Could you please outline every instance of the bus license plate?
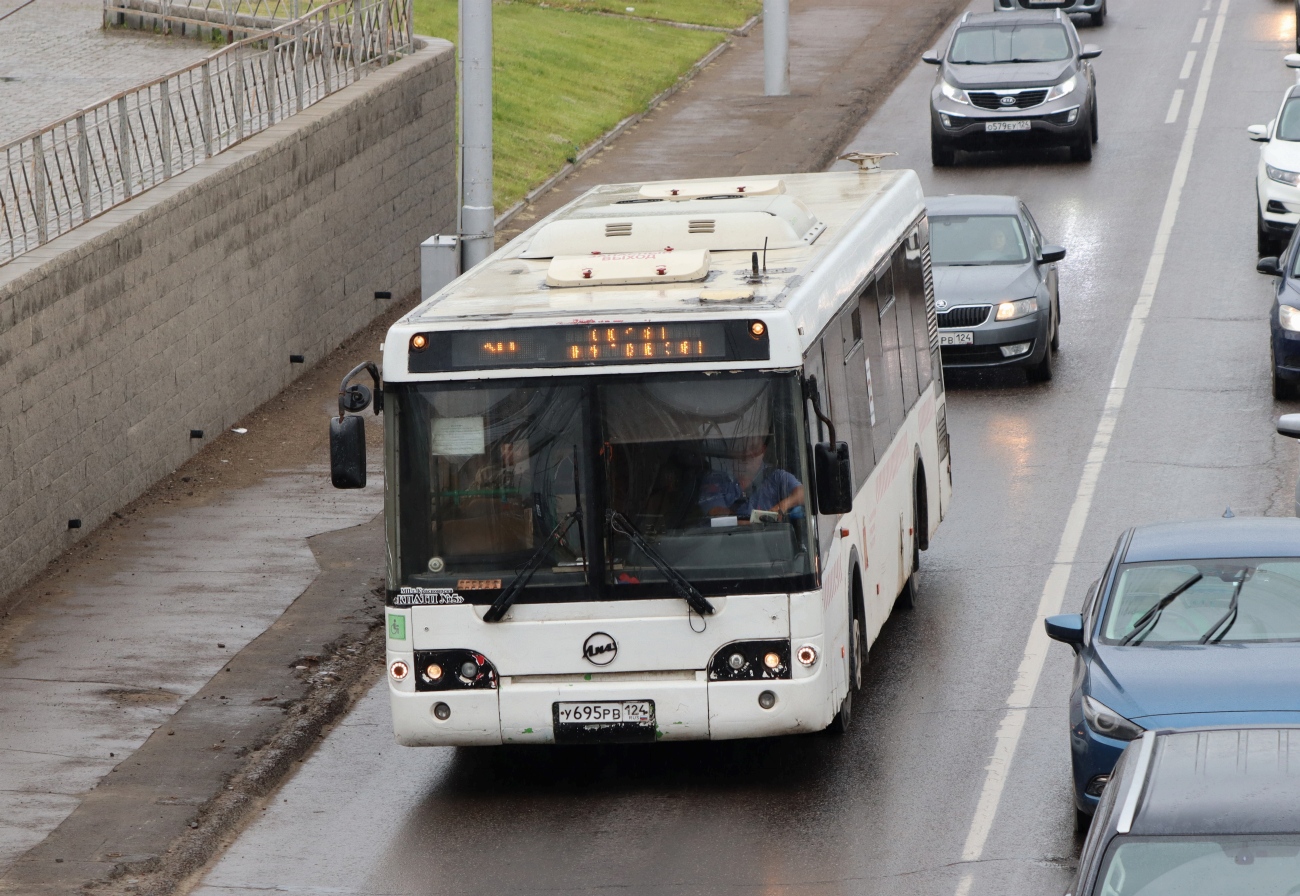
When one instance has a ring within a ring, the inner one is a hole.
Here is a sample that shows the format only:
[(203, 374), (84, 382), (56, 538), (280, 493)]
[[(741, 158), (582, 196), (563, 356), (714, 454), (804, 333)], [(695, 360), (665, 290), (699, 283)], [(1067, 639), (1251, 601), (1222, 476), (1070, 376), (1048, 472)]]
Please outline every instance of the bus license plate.
[(986, 122), (986, 132), (995, 132), (1026, 131), (1031, 129), (1031, 122), (1027, 120), (1010, 120), (1008, 121), (992, 121)]
[(973, 333), (969, 331), (946, 332), (941, 331), (939, 335), (941, 346), (973, 345)]
[(556, 721), (561, 725), (633, 725), (654, 727), (654, 706), (653, 701), (638, 701), (561, 703), (555, 704)]

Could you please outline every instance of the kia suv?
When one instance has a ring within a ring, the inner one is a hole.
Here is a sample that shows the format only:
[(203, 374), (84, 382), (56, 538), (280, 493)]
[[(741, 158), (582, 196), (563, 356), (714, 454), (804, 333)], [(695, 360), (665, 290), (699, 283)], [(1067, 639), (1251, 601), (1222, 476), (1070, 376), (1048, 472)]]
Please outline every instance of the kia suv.
[(1035, 145), (1066, 146), (1076, 161), (1089, 161), (1098, 136), (1095, 79), (1090, 61), (1102, 53), (1095, 45), (1081, 44), (1072, 22), (1058, 10), (1052, 12), (1033, 11), (1001, 13), (963, 14), (945, 50), (934, 49), (921, 58), (940, 68), (931, 99), (931, 147), (934, 166), (951, 166), (957, 150), (997, 150)]
[[(1104, 22), (1107, 10), (1105, 0), (993, 0), (994, 9), (998, 11), (1011, 11), (1019, 9), (1049, 9), (1058, 8), (1068, 14), (1077, 13), (1089, 15), (1092, 26), (1101, 26)], [(1298, 9), (1300, 9), (1300, 0), (1296, 0)]]

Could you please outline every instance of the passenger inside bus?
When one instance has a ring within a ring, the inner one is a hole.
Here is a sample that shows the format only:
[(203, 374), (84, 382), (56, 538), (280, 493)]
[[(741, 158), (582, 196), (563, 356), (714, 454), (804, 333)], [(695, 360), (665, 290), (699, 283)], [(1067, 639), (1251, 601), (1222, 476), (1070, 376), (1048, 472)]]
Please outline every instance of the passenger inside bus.
[(775, 513), (778, 519), (785, 517), (799, 518), (803, 516), (804, 488), (797, 478), (787, 471), (772, 466), (766, 462), (767, 443), (765, 438), (755, 437), (743, 441), (730, 471), (716, 469), (707, 473), (701, 484), (698, 500), (701, 510), (711, 517), (735, 516), (740, 523), (750, 522), (755, 513)]

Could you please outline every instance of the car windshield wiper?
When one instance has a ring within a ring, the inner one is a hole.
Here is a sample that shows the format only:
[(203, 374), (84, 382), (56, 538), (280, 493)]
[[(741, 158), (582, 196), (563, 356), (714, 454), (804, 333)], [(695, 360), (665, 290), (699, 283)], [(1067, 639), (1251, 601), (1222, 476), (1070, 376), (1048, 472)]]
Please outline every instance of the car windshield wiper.
[(1213, 635), (1226, 621), (1227, 625), (1214, 639), (1214, 643), (1218, 643), (1234, 625), (1237, 617), (1239, 595), (1248, 576), (1244, 568), (1241, 576), (1235, 584), (1230, 600), (1227, 612), (1214, 623), (1197, 642), (1202, 645), (1208, 643)]
[[(1163, 610), (1179, 596), (1188, 590), (1203, 578), (1202, 574), (1198, 572), (1175, 589), (1167, 594), (1158, 601), (1135, 622), (1132, 630), (1119, 641), (1119, 645), (1140, 644), (1142, 639), (1154, 629)], [(1151, 628), (1146, 628), (1149, 622)], [(1142, 632), (1142, 638), (1137, 637)]]
[(485, 622), (499, 622), (505, 613), (522, 592), (524, 588), (540, 566), (542, 561), (556, 545), (564, 541), (564, 535), (576, 519), (581, 527), (581, 504), (557, 523), (541, 546), (532, 554), (522, 569), (497, 597), (483, 617)]
[(706, 598), (683, 576), (667, 562), (620, 512), (607, 508), (606, 518), (611, 530), (628, 538), (651, 562), (665, 577), (676, 592), (689, 606), (702, 616), (714, 613), (715, 609), (711, 602)]

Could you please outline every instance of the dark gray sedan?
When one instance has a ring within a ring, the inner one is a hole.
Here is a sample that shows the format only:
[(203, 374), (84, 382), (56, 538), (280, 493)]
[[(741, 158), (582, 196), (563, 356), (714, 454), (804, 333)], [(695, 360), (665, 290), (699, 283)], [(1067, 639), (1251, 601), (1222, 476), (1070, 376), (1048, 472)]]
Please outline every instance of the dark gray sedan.
[(926, 203), (930, 226), (930, 246), (942, 358), (945, 368), (1024, 367), (1030, 381), (1046, 381), (1052, 378), (1052, 356), (1059, 346), (1060, 307), (1055, 263), (1065, 258), (1065, 248), (1044, 243), (1038, 227), (1024, 203), (1015, 196), (979, 195), (928, 197)]

